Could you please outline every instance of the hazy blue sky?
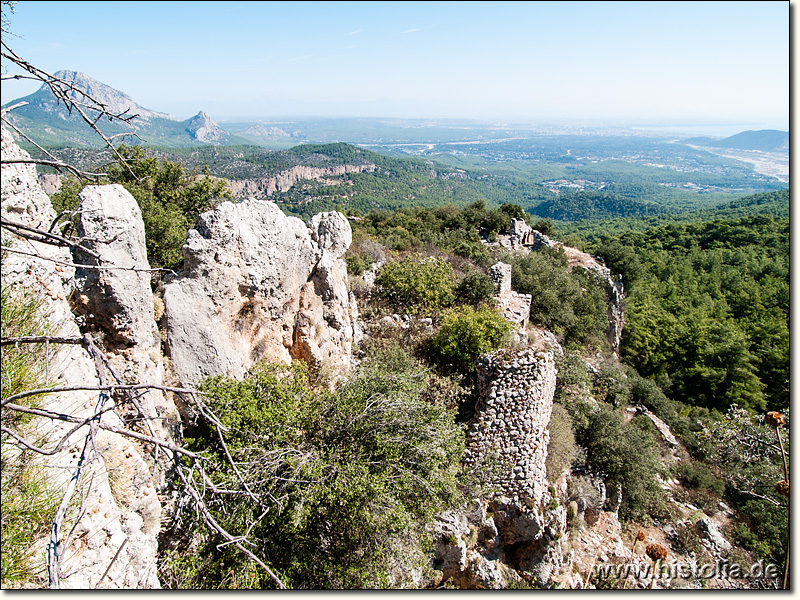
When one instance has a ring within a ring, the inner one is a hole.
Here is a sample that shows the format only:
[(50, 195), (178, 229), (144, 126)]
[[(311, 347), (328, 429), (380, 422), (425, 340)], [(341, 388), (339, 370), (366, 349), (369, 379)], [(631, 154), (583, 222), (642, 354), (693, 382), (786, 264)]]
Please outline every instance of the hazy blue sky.
[[(142, 106), (186, 118), (203, 109), (217, 119), (235, 115), (297, 115), (513, 118), (537, 121), (556, 119), (692, 122), (733, 121), (788, 130), (789, 102), (789, 1), (725, 2), (50, 2), (22, 0), (12, 16), (10, 44), (21, 56), (47, 71), (72, 68), (127, 93)], [(34, 88), (3, 83), (2, 103), (31, 93)]]

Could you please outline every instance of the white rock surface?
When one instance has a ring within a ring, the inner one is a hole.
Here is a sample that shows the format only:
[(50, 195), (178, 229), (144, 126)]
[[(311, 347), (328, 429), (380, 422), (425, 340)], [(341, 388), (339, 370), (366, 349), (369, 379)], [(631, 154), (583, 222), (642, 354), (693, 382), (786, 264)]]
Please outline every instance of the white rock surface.
[[(61, 588), (80, 589), (96, 587), (125, 539), (125, 544), (100, 586), (106, 588), (160, 588), (156, 567), (157, 537), (160, 525), (160, 506), (150, 471), (139, 447), (120, 435), (99, 430), (94, 441), (98, 454), (85, 467), (74, 498), (83, 498), (84, 512), (66, 546), (61, 547), (62, 561)], [(72, 291), (74, 269), (68, 265), (74, 261), (67, 249), (14, 238), (3, 230), (3, 241), (14, 239), (12, 248), (50, 260), (10, 252), (2, 266), (2, 282), (17, 294), (30, 294), (44, 299), (43, 312), (55, 336), (81, 337), (67, 300)], [(56, 215), (47, 196), (37, 184), (35, 168), (31, 165), (12, 164), (2, 166), (2, 217), (14, 222), (47, 230)], [(93, 360), (81, 345), (62, 345), (48, 362), (47, 376), (49, 384), (57, 386), (99, 386)], [(87, 430), (85, 426), (70, 434), (62, 450), (50, 456), (34, 458), (59, 497), (76, 468)], [(83, 418), (90, 416), (101, 399), (97, 392), (83, 391), (51, 394), (42, 398), (40, 405), (44, 409)], [(75, 426), (62, 421), (40, 418), (32, 420), (25, 432), (28, 437), (51, 447)], [(4, 159), (29, 157), (2, 131), (2, 154)], [(124, 426), (114, 411), (103, 414), (101, 422), (118, 427)], [(41, 540), (33, 556), (44, 565), (45, 540)], [(3, 446), (4, 460), (10, 459), (16, 451), (12, 446)], [(62, 530), (65, 535), (74, 522), (69, 517)]]
[(215, 209), (200, 216), (196, 228), (189, 231), (184, 249), (184, 272), (165, 285), (164, 299), (167, 322), (167, 346), (175, 374), (183, 385), (193, 385), (208, 376), (223, 374), (239, 379), (258, 360), (288, 363), (294, 358), (306, 360), (313, 368), (328, 364), (333, 370), (349, 367), (353, 341), (357, 336), (357, 308), (349, 293), (346, 265), (342, 257), (352, 239), (350, 225), (340, 213), (326, 213), (316, 216), (308, 227), (296, 217), (288, 217), (273, 203), (250, 199), (240, 203), (225, 202)]

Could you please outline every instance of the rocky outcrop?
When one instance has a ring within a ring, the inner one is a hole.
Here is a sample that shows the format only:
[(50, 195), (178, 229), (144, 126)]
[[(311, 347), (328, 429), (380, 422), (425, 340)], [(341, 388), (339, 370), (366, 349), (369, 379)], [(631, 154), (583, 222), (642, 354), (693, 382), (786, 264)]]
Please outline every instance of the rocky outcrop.
[(252, 197), (263, 198), (279, 192), (283, 193), (289, 190), (297, 183), (302, 180), (317, 180), (329, 177), (337, 177), (352, 173), (374, 172), (377, 166), (373, 164), (364, 164), (360, 165), (339, 165), (328, 167), (314, 167), (299, 165), (273, 176), (254, 179), (229, 180), (228, 184), (232, 194), (236, 198), (248, 198)]
[[(151, 278), (146, 252), (144, 227), (141, 212), (135, 199), (120, 184), (101, 186), (87, 186), (80, 194), (78, 233), (85, 241), (75, 253), (76, 263), (92, 266), (113, 266), (112, 269), (79, 268), (75, 275), (78, 297), (77, 310), (83, 317), (85, 329), (101, 334), (112, 368), (120, 379), (131, 384), (147, 383), (159, 386), (164, 385), (164, 368), (161, 352), (161, 342), (155, 320)], [(148, 390), (138, 395), (137, 399), (143, 414), (136, 417), (147, 417), (152, 432), (160, 439), (171, 439), (178, 419), (174, 404), (159, 390)]]
[(324, 213), (315, 217), (308, 226), (295, 217), (286, 217), (274, 203), (251, 199), (237, 204), (227, 202), (199, 217), (196, 228), (189, 231), (184, 249), (184, 270), (179, 276), (166, 283), (164, 293), (168, 353), (176, 376), (183, 385), (193, 385), (208, 376), (222, 374), (241, 378), (248, 368), (260, 360), (288, 363), (293, 359), (304, 359), (314, 368), (325, 366), (335, 371), (348, 367), (353, 343), (358, 339), (357, 308), (349, 293), (346, 266), (342, 258), (351, 241), (351, 230), (347, 219), (339, 213)]
[(223, 129), (204, 112), (201, 111), (187, 123), (186, 130), (193, 139), (200, 142), (215, 145), (228, 143), (231, 139), (231, 135)]
[[(73, 89), (69, 94), (76, 102), (84, 102), (87, 95), (103, 105), (110, 114), (124, 114), (128, 116), (137, 115), (137, 119), (147, 121), (156, 118), (176, 121), (175, 116), (150, 110), (139, 105), (131, 98), (125, 94), (83, 73), (69, 70), (62, 70), (55, 73), (55, 77), (61, 79)], [(41, 102), (43, 108), (49, 111), (66, 115), (66, 111), (51, 93), (47, 84), (43, 84), (39, 91), (46, 99)], [(89, 112), (90, 117), (95, 115)]]
[[(118, 434), (98, 429), (92, 443), (87, 443), (88, 425), (75, 430), (73, 424), (55, 419), (37, 418), (27, 425), (23, 433), (40, 445), (51, 446), (66, 437), (61, 450), (48, 456), (34, 455), (33, 460), (59, 499), (80, 463), (83, 467), (74, 498), (79, 498), (84, 512), (74, 521), (65, 523), (62, 536), (74, 525), (72, 536), (61, 538), (61, 588), (157, 588), (157, 537), (160, 526), (160, 505), (156, 491), (156, 484), (141, 446)], [(54, 336), (80, 338), (82, 333), (72, 315), (68, 299), (73, 291), (74, 279), (73, 258), (68, 249), (17, 238), (3, 230), (3, 241), (12, 243), (11, 249), (25, 253), (9, 252), (2, 265), (3, 286), (9, 286), (15, 296), (42, 298), (42, 311)], [(48, 230), (56, 215), (46, 195), (37, 184), (35, 169), (32, 165), (6, 164), (2, 167), (2, 215), (4, 219), (28, 226)], [(95, 363), (82, 345), (53, 345), (45, 373), (47, 384), (59, 387), (96, 387), (100, 384)], [(108, 406), (109, 398), (95, 391), (50, 393), (40, 399), (40, 408), (82, 419), (92, 416), (99, 406)], [(25, 159), (29, 156), (14, 144), (3, 130), (2, 153), (4, 159)], [(114, 427), (124, 427), (122, 420), (115, 411), (107, 411), (99, 422)], [(12, 460), (18, 451), (12, 444), (3, 444), (3, 460)], [(45, 539), (34, 548), (33, 555), (44, 563)], [(98, 232), (104, 227), (98, 222)]]

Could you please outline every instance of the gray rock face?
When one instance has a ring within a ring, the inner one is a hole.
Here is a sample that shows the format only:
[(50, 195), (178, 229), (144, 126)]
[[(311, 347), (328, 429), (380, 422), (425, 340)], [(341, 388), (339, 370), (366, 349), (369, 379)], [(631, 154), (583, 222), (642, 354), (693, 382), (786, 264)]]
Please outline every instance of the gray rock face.
[(342, 258), (351, 241), (351, 230), (346, 218), (338, 213), (326, 213), (316, 216), (308, 227), (297, 218), (287, 216), (273, 203), (251, 199), (237, 204), (227, 202), (199, 217), (196, 228), (189, 231), (184, 249), (184, 272), (165, 285), (164, 301), (167, 324), (167, 346), (175, 374), (183, 385), (193, 385), (208, 376), (222, 374), (238, 378), (260, 359), (288, 363), (294, 358), (306, 360), (313, 368), (326, 364), (335, 369), (348, 367), (356, 331), (357, 308), (349, 294), (346, 266)]
[[(87, 328), (102, 333), (106, 349), (114, 369), (119, 376), (128, 383), (164, 384), (164, 369), (160, 347), (161, 343), (154, 317), (154, 306), (141, 212), (135, 199), (121, 185), (87, 186), (80, 195), (79, 235), (85, 237), (84, 245), (90, 252), (76, 251), (75, 257), (79, 264), (94, 265), (114, 265), (114, 270), (80, 269), (76, 272), (76, 283), (81, 294), (78, 306), (84, 317)], [(171, 437), (169, 422), (178, 423), (178, 414), (171, 400), (167, 400), (161, 391), (149, 390), (137, 398), (146, 416), (152, 417), (151, 426), (157, 437), (167, 440)]]
[(224, 143), (232, 137), (224, 130), (204, 112), (200, 111), (196, 116), (191, 119), (187, 125), (186, 130), (192, 138), (198, 141), (214, 145)]
[(279, 192), (286, 192), (300, 180), (319, 180), (328, 177), (337, 177), (351, 173), (373, 172), (377, 169), (375, 164), (366, 164), (356, 165), (337, 165), (329, 167), (316, 167), (299, 165), (270, 177), (235, 180), (227, 181), (234, 198), (264, 197)]
[(698, 533), (702, 536), (704, 544), (708, 546), (713, 552), (723, 552), (731, 549), (731, 545), (724, 537), (715, 523), (709, 517), (703, 517), (696, 522), (695, 526)]
[[(175, 116), (150, 110), (140, 106), (127, 95), (82, 73), (68, 70), (62, 70), (55, 73), (54, 75), (78, 89), (83, 90), (92, 97), (107, 107), (110, 112), (120, 114), (125, 112), (129, 115), (138, 115), (139, 119), (148, 120), (155, 118), (162, 118), (175, 121)], [(49, 96), (49, 109), (53, 112), (66, 112), (63, 107), (58, 104), (46, 84), (39, 89)], [(80, 94), (73, 92), (72, 94), (79, 102), (83, 98)]]
[[(100, 430), (96, 436), (74, 498), (81, 498), (85, 512), (78, 522), (68, 544), (62, 548), (61, 587), (65, 589), (88, 589), (96, 586), (116, 555), (116, 559), (101, 584), (105, 588), (158, 588), (157, 563), (157, 537), (160, 526), (160, 506), (153, 477), (139, 445), (117, 434)], [(74, 280), (73, 258), (67, 249), (18, 239), (3, 231), (3, 240), (12, 242), (12, 248), (41, 258), (10, 252), (2, 266), (3, 285), (11, 286), (13, 293), (23, 292), (42, 299), (44, 315), (56, 336), (80, 337), (81, 333), (67, 301), (73, 290)], [(35, 168), (30, 165), (15, 164), (2, 166), (2, 217), (24, 225), (48, 229), (56, 215), (47, 196), (37, 184)], [(94, 363), (84, 348), (78, 345), (62, 345), (50, 356), (47, 383), (60, 387), (100, 385)], [(75, 471), (87, 429), (83, 427), (70, 433), (62, 451), (46, 457), (34, 455), (33, 460), (48, 481), (48, 485), (60, 494)], [(43, 409), (84, 419), (92, 415), (99, 400), (97, 391), (50, 393), (40, 401)], [(74, 428), (72, 424), (41, 418), (30, 422), (26, 434), (40, 445), (53, 445)], [(2, 140), (2, 158), (28, 158), (3, 129)], [(100, 422), (117, 427), (125, 427), (116, 412), (106, 412)], [(44, 564), (45, 539), (33, 547), (34, 558)], [(3, 448), (4, 460), (13, 460), (16, 450), (10, 445)]]

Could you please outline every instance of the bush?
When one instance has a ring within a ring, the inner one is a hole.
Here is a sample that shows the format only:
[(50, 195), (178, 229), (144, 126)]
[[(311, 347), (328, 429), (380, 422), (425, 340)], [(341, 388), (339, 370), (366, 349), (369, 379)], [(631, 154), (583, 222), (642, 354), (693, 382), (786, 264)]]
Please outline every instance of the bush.
[(604, 287), (597, 277), (582, 269), (576, 268), (570, 273), (567, 269), (567, 259), (563, 252), (542, 250), (515, 260), (512, 266), (512, 286), (519, 292), (532, 295), (530, 318), (532, 323), (541, 325), (562, 336), (565, 343), (574, 342), (580, 344), (591, 342), (599, 343), (603, 338), (603, 333), (607, 323), (607, 307)]
[(417, 255), (389, 263), (379, 271), (376, 282), (380, 287), (379, 294), (393, 305), (396, 309), (414, 313), (431, 310), (438, 310), (452, 305), (455, 298), (452, 267), (443, 259), (425, 257)]
[(552, 483), (556, 483), (564, 471), (571, 468), (574, 462), (579, 459), (581, 453), (576, 443), (570, 416), (566, 409), (559, 403), (554, 403), (550, 422), (548, 427), (550, 435), (547, 451), (546, 466), (548, 480)]
[[(0, 582), (4, 589), (25, 585), (36, 577), (32, 553), (32, 545), (47, 533), (58, 503), (58, 497), (41, 468), (30, 462), (30, 453), (18, 446), (9, 431), (25, 435), (25, 426), (30, 420), (30, 416), (3, 407), (2, 412), (3, 433), (0, 442), (0, 475), (2, 502), (0, 506)], [(2, 381), (2, 401), (22, 391), (45, 387), (45, 375), (46, 349), (40, 344), (4, 345), (0, 351), (0, 377)], [(15, 294), (9, 286), (3, 285), (0, 292), (0, 319), (3, 338), (49, 335), (51, 330), (43, 315), (43, 304), (39, 298), (23, 290)], [(36, 407), (41, 397), (23, 399), (20, 404)]]
[(580, 442), (586, 448), (588, 464), (605, 475), (607, 483), (622, 484), (623, 498), (619, 516), (626, 520), (645, 518), (662, 509), (664, 495), (656, 479), (662, 467), (658, 447), (653, 435), (651, 422), (647, 419), (636, 418), (630, 423), (625, 423), (620, 412), (605, 404), (601, 409), (590, 417), (588, 426), (582, 433)]
[(439, 331), (432, 337), (430, 355), (444, 372), (455, 371), (465, 374), (473, 373), (475, 360), (481, 355), (499, 348), (506, 341), (513, 326), (493, 308), (465, 306), (445, 312)]
[(610, 403), (617, 407), (623, 406), (627, 405), (631, 397), (631, 384), (623, 369), (618, 365), (608, 363), (604, 363), (600, 369), (600, 373), (594, 383), (594, 394), (596, 399)]
[[(136, 200), (141, 210), (144, 225), (148, 258), (151, 267), (178, 269), (182, 266), (182, 247), (185, 242), (188, 229), (194, 225), (199, 214), (214, 207), (219, 199), (233, 197), (225, 181), (213, 178), (206, 167), (201, 173), (187, 171), (181, 163), (146, 156), (145, 150), (139, 146), (130, 147), (123, 145), (117, 148), (121, 156), (125, 158), (133, 173), (119, 163), (108, 167), (108, 182), (122, 184)], [(70, 178), (52, 198), (53, 207), (58, 211), (73, 210), (79, 205), (79, 194), (86, 183)]]
[[(430, 374), (423, 365), (395, 346), (367, 357), (347, 383), (334, 393), (312, 390), (304, 367), (258, 365), (241, 382), (219, 376), (203, 383), (210, 405), (227, 428), (228, 448), (251, 489), (264, 505), (232, 495), (217, 499), (213, 514), (229, 531), (243, 533), (249, 529), (254, 550), (292, 587), (323, 589), (382, 587), (397, 584), (389, 579), (392, 562), (405, 561), (409, 571), (427, 568), (419, 550), (425, 528), (442, 509), (450, 508), (462, 500), (457, 485), (464, 444), (463, 430), (455, 424), (452, 411), (425, 399)], [(197, 551), (202, 560), (174, 567), (193, 571), (172, 579), (190, 587), (267, 587), (271, 585), (265, 574), (228, 545), (221, 549), (212, 535), (203, 540)], [(186, 442), (191, 449), (205, 452), (213, 461), (208, 471), (216, 484), (235, 491), (242, 486), (225, 465), (216, 432), (199, 432)]]
[(475, 305), (485, 302), (489, 302), (493, 299), (495, 292), (495, 284), (491, 277), (485, 273), (476, 270), (468, 274), (460, 281), (455, 290), (455, 294), (457, 301), (464, 303)]

